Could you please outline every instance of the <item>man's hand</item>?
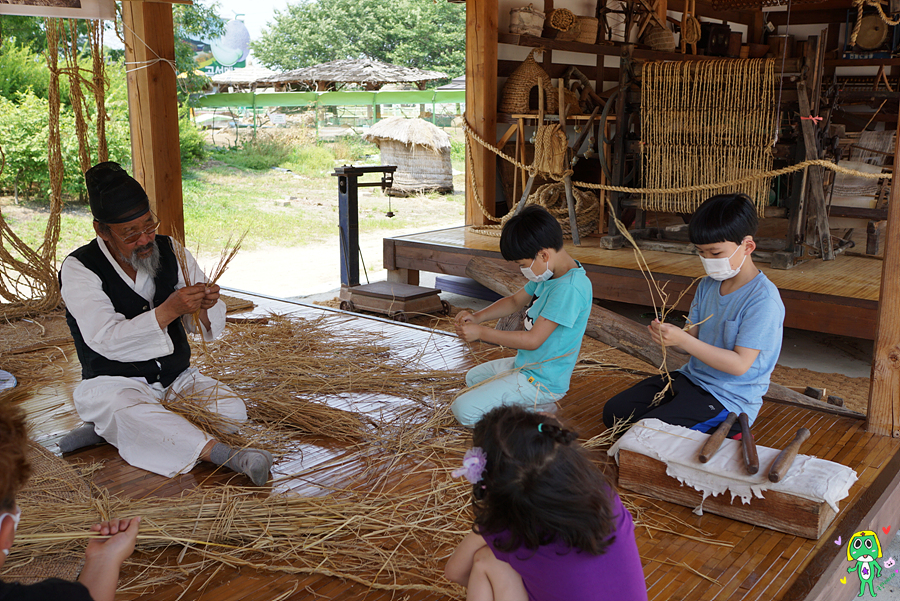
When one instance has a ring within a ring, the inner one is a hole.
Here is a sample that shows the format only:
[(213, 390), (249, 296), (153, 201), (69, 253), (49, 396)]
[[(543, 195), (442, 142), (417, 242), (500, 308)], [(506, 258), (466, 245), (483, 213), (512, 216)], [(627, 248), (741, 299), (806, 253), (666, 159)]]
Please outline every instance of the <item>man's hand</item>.
[(672, 324), (660, 322), (657, 318), (647, 327), (654, 343), (663, 345), (668, 347), (681, 345), (690, 334)]
[(204, 283), (204, 295), (200, 305), (201, 310), (207, 310), (213, 307), (217, 303), (220, 296), (220, 287), (214, 284), (207, 287)]
[[(156, 317), (161, 329), (165, 329), (169, 324), (183, 315), (195, 313), (200, 310), (202, 304), (206, 297), (206, 283), (201, 283), (190, 286), (184, 287), (174, 291), (156, 310)], [(216, 298), (218, 298), (218, 289), (216, 285)]]

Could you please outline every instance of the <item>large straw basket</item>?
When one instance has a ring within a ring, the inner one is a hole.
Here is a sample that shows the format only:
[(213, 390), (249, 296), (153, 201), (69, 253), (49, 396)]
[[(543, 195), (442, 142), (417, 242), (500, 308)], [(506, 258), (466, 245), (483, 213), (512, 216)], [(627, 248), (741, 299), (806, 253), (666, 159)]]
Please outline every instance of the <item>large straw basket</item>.
[(599, 20), (593, 17), (577, 16), (578, 37), (574, 41), (587, 44), (594, 44), (597, 42), (597, 38), (599, 26)]
[(659, 26), (655, 23), (648, 28), (647, 32), (644, 36), (644, 42), (650, 46), (655, 51), (673, 52), (676, 47), (675, 39), (671, 30)]
[(528, 6), (519, 8), (514, 8), (510, 10), (510, 21), (509, 32), (512, 34), (522, 34), (536, 36), (541, 36), (545, 18), (545, 14), (534, 8), (533, 4), (529, 4)]
[(546, 113), (557, 114), (559, 109), (558, 92), (552, 87), (550, 77), (534, 60), (534, 49), (522, 63), (507, 79), (502, 91), (498, 110), (502, 113), (513, 114), (537, 114), (537, 87), (540, 80), (544, 92)]
[[(564, 183), (560, 182), (555, 182), (541, 186), (526, 199), (526, 204), (539, 204), (558, 220), (563, 231), (564, 237), (572, 238)], [(573, 194), (575, 201), (576, 220), (579, 236), (584, 237), (596, 231), (599, 224), (601, 206), (597, 197), (594, 193), (573, 187)], [(502, 221), (513, 215), (516, 211), (512, 210)]]

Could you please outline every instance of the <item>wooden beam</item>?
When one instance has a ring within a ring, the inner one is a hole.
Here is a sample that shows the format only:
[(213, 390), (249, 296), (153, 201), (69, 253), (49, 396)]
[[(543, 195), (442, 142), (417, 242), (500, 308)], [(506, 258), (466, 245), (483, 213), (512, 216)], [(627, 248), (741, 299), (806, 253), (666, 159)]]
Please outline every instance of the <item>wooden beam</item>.
[[(880, 297), (877, 313), (875, 347), (867, 415), (867, 430), (882, 435), (900, 437), (900, 315), (896, 309), (900, 304), (900, 248), (897, 244), (900, 233), (900, 186), (893, 184), (888, 208), (884, 240), (885, 246), (883, 257)], [(900, 121), (898, 124), (895, 144), (894, 165), (900, 165)]]
[[(471, 128), (486, 141), (492, 144), (496, 142), (497, 104), (498, 0), (466, 0), (466, 118)], [(466, 171), (475, 170), (467, 179), (465, 220), (467, 224), (483, 225), (491, 222), (482, 212), (475, 199), (476, 191), (486, 210), (495, 216), (496, 172), (496, 156), (478, 143), (470, 143), (467, 155)], [(474, 176), (474, 188), (469, 184)]]
[(134, 177), (144, 186), (154, 211), (161, 223), (160, 234), (184, 234), (183, 200), (179, 136), (173, 17), (171, 4), (144, 2), (124, 2), (122, 9), (123, 21), (125, 25), (125, 44), (126, 60), (132, 67), (127, 76), (128, 94)]

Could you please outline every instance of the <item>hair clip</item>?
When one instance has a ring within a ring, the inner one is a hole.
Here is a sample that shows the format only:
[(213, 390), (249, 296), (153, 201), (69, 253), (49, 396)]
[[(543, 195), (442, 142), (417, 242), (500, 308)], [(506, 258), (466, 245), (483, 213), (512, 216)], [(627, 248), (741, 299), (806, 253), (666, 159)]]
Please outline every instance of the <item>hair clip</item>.
[(539, 423), (537, 427), (539, 433), (543, 433), (542, 426), (544, 425), (543, 423)]
[(463, 466), (453, 471), (451, 474), (454, 478), (464, 476), (470, 483), (475, 484), (481, 480), (486, 467), (486, 454), (482, 448), (478, 447), (473, 447), (466, 452), (463, 459)]

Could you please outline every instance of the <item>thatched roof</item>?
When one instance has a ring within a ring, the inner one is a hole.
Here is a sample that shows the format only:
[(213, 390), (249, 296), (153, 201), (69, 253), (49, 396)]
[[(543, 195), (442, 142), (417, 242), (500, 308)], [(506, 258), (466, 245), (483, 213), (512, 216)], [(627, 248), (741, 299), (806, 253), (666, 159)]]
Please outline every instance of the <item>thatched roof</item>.
[(408, 119), (398, 116), (382, 119), (362, 135), (368, 141), (378, 144), (384, 140), (391, 140), (410, 145), (419, 145), (434, 151), (438, 151), (451, 148), (449, 135), (439, 128), (428, 122), (418, 118)]
[(415, 83), (447, 78), (446, 74), (440, 72), (423, 70), (398, 66), (384, 63), (370, 59), (359, 59), (357, 60), (339, 60), (309, 67), (285, 72), (269, 77), (266, 81), (274, 83), (300, 83), (313, 84), (317, 82), (334, 82), (379, 85), (404, 82)]
[(214, 84), (238, 86), (243, 85), (250, 85), (264, 81), (268, 78), (279, 74), (278, 73), (264, 67), (258, 66), (249, 66), (214, 75), (211, 80)]

